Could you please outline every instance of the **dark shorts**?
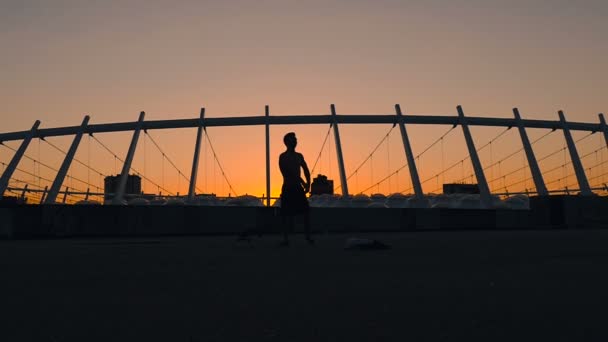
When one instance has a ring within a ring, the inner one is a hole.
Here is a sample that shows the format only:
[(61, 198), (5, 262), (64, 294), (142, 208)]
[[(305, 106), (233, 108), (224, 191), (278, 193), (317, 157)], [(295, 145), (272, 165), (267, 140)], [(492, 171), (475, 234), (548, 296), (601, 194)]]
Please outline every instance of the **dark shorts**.
[(284, 184), (282, 188), (281, 199), (281, 215), (290, 216), (303, 214), (307, 214), (309, 211), (309, 203), (303, 188), (300, 184), (292, 185), (286, 185)]

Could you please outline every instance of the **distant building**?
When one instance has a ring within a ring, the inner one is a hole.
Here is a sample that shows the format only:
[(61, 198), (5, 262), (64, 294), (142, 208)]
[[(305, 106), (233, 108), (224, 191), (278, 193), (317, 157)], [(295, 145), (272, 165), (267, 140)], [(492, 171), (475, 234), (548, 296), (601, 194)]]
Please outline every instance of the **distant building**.
[[(141, 177), (137, 175), (128, 175), (125, 191), (125, 197), (134, 197), (134, 195), (139, 195), (142, 193), (141, 188)], [(113, 194), (117, 191), (118, 183), (120, 178), (120, 174), (115, 176), (109, 176), (105, 177), (104, 182), (104, 196), (105, 200), (113, 199)]]
[(480, 193), (479, 189), (478, 184), (464, 184), (454, 183), (452, 184), (443, 184), (443, 193), (446, 194), (478, 194)]
[(314, 195), (328, 194), (333, 195), (334, 193), (334, 185), (333, 180), (328, 180), (325, 175), (318, 174), (318, 176), (313, 179), (311, 186), (311, 194)]

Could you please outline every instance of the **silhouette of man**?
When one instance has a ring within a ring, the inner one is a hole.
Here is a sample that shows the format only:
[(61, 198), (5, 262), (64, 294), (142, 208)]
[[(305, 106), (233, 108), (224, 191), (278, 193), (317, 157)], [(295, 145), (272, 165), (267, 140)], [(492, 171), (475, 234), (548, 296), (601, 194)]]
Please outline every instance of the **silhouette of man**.
[[(281, 213), (284, 225), (282, 246), (289, 246), (288, 234), (293, 230), (296, 215), (303, 215), (304, 219), (306, 239), (311, 244), (315, 243), (310, 236), (309, 204), (305, 194), (310, 191), (310, 172), (302, 154), (295, 151), (297, 144), (297, 139), (295, 133), (291, 132), (285, 135), (283, 139), (287, 149), (279, 156), (279, 166), (283, 177), (283, 181), (281, 197)], [(305, 182), (300, 175), (300, 169), (304, 170)]]

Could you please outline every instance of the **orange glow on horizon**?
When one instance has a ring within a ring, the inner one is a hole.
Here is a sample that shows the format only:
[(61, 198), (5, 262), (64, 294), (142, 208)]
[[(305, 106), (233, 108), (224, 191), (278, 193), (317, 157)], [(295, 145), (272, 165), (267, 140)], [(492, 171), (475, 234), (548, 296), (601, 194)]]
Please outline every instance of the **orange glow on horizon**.
[[(524, 119), (557, 119), (557, 110), (564, 110), (569, 121), (597, 122), (597, 112), (608, 112), (606, 99), (608, 66), (604, 19), (608, 14), (608, 2), (581, 0), (574, 6), (548, 1), (491, 3), (479, 1), (420, 2), (414, 1), (260, 1), (186, 2), (156, 1), (151, 3), (107, 1), (99, 2), (31, 2), (26, 0), (5, 6), (0, 13), (1, 78), (2, 132), (27, 130), (39, 118), (43, 128), (78, 125), (86, 113), (93, 123), (134, 121), (143, 109), (147, 120), (198, 118), (200, 106), (206, 108), (206, 117), (264, 115), (264, 105), (270, 105), (270, 115), (329, 114), (329, 104), (335, 103), (338, 114), (393, 114), (395, 103), (400, 103), (405, 114), (456, 115), (455, 106), (461, 104), (467, 116), (512, 117), (511, 109), (518, 106)], [(235, 191), (229, 189), (208, 145), (203, 145), (197, 184), (200, 191), (226, 196), (230, 192), (260, 196), (265, 193), (264, 127), (211, 128), (207, 129), (221, 163)], [(389, 130), (390, 126), (340, 125), (350, 192), (412, 192), (407, 167), (378, 185), (373, 185), (406, 163), (397, 128), (370, 161), (353, 173)], [(196, 133), (195, 129), (151, 130), (150, 134), (183, 175), (179, 174), (142, 133), (132, 167), (146, 177), (144, 192), (187, 193)], [(118, 174), (132, 134), (125, 132), (96, 135), (113, 153), (85, 136), (70, 170), (72, 177), (63, 184), (79, 191), (101, 186), (103, 175)], [(446, 182), (471, 181), (471, 171), (460, 127), (455, 129), (416, 162), (425, 192), (434, 192)], [(282, 134), (295, 130), (301, 143), (298, 147), (312, 168), (329, 127), (321, 125), (271, 126), (271, 196), (279, 196), (281, 181), (276, 158), (283, 148)], [(534, 189), (522, 152), (485, 171), (493, 191)], [(608, 156), (597, 133), (577, 143), (591, 185), (605, 184)], [(563, 150), (540, 162), (549, 188), (556, 189), (577, 184)], [(521, 147), (517, 132), (512, 129), (479, 153), (483, 166), (488, 167)], [(42, 189), (55, 177), (52, 169), (31, 160), (23, 160), (11, 184), (18, 187), (20, 179)], [(408, 130), (415, 155), (420, 153), (451, 127), (411, 125)], [(44, 142), (33, 141), (26, 153), (56, 170), (64, 155)], [(313, 175), (324, 173), (339, 186), (338, 168), (332, 134)], [(538, 160), (564, 146), (560, 132), (545, 137), (534, 146)], [(471, 129), (478, 149), (502, 132), (499, 128), (475, 127)], [(71, 136), (47, 139), (66, 151), (70, 146)], [(0, 162), (8, 163), (14, 152), (0, 145)], [(531, 140), (539, 138), (545, 131), (529, 130)], [(15, 149), (19, 142), (5, 142)], [(455, 164), (448, 172), (437, 174)]]

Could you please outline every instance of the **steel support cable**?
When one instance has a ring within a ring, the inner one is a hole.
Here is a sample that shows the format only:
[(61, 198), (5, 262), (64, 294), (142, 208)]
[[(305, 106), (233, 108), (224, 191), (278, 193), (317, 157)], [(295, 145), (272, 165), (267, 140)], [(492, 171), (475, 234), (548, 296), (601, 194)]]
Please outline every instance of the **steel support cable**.
[[(476, 152), (480, 152), (487, 147), (488, 147), (489, 145), (491, 150), (491, 144), (498, 140), (499, 139), (507, 132), (511, 129), (511, 127), (507, 127), (507, 128), (491, 139), (488, 142), (477, 149), (476, 148)], [(515, 152), (502, 160), (500, 160), (496, 163), (492, 163), (484, 168), (483, 167), (483, 171), (490, 169), (494, 166), (501, 163), (504, 159), (506, 159), (512, 155), (514, 155), (518, 153), (520, 151), (524, 149), (522, 147), (521, 149)], [(465, 177), (463, 177), (457, 181), (457, 183), (461, 182), (474, 175), (474, 173), (470, 173), (472, 174), (469, 174)], [(464, 158), (464, 160), (465, 160), (471, 157), (469, 156)], [(491, 155), (492, 151), (490, 150)]]
[[(585, 169), (585, 171), (590, 171), (605, 164), (606, 163), (608, 163), (608, 160), (606, 160), (598, 163), (592, 166)], [(573, 173), (570, 173), (566, 176), (561, 179), (566, 178), (576, 175), (575, 174), (574, 171)], [(588, 178), (588, 181), (592, 180), (590, 179), (594, 179), (597, 177), (592, 177), (594, 178)], [(555, 182), (554, 180), (553, 182)], [(576, 185), (575, 183), (574, 185)]]
[[(566, 175), (561, 178), (559, 178), (548, 183), (546, 184), (551, 184), (562, 180), (566, 180), (570, 177), (575, 175), (575, 173), (571, 173)], [(596, 132), (589, 132), (588, 134), (574, 141), (575, 144), (580, 142), (586, 139), (595, 133)], [(579, 158), (581, 160), (594, 153), (600, 150), (601, 150), (601, 148), (597, 150), (596, 150), (585, 155)], [(572, 164), (572, 161), (568, 161), (561, 165), (561, 168), (565, 168), (568, 165)], [(567, 190), (568, 186), (571, 186), (566, 184), (565, 189)], [(551, 171), (556, 170), (560, 168), (555, 168)], [(564, 147), (564, 154), (566, 153), (565, 151), (566, 147)], [(566, 158), (566, 155), (564, 155), (564, 158)], [(576, 184), (573, 185), (576, 186)], [(586, 169), (589, 170), (591, 169)]]
[[(174, 194), (150, 179), (134, 168), (132, 167), (131, 166), (130, 170), (150, 183), (156, 186), (158, 190), (162, 190), (166, 192), (170, 195), (174, 195)], [(98, 143), (109, 153), (117, 160), (124, 164), (125, 162), (124, 160), (119, 157), (110, 149), (97, 138), (93, 135), (90, 136)]]
[[(546, 137), (556, 131), (554, 130), (552, 130), (550, 131), (536, 139), (531, 142), (531, 145), (533, 145)], [(523, 146), (522, 149), (523, 151)]]
[(503, 189), (507, 190), (508, 188), (513, 186), (516, 185), (523, 183), (531, 179), (532, 179), (532, 177), (528, 177), (517, 181), (496, 189), (496, 191)]
[(119, 157), (118, 157), (116, 153), (115, 153), (110, 149), (95, 136), (96, 135), (90, 134), (91, 137), (101, 146), (109, 153), (122, 163), (124, 164), (125, 161)]
[(433, 147), (438, 143), (444, 139), (451, 131), (455, 129), (456, 125), (454, 125), (449, 129), (441, 136), (428, 146), (420, 153), (414, 158), (417, 159), (418, 159), (422, 156)]
[[(529, 165), (525, 165), (517, 169), (513, 170), (508, 173), (507, 173), (488, 182), (488, 184), (490, 184), (498, 180), (503, 179), (522, 170), (527, 168), (528, 166)], [(530, 179), (532, 178), (528, 178), (526, 179)]]
[(595, 180), (596, 179), (601, 178), (607, 175), (608, 175), (608, 172), (605, 172), (605, 173), (598, 175), (597, 175), (593, 177), (589, 178), (589, 181)]
[[(86, 164), (78, 159), (74, 157), (73, 160), (78, 163), (92, 171), (93, 171), (98, 174), (105, 177), (106, 175), (99, 171), (89, 165)], [(45, 139), (40, 139), (58, 151), (65, 155), (67, 155), (67, 152), (63, 150), (54, 144), (50, 142)]]
[[(418, 161), (420, 160), (418, 159), (422, 156), (433, 147), (437, 144), (437, 143), (442, 142), (443, 145), (443, 139), (453, 130), (458, 126), (454, 125), (450, 128), (441, 136), (428, 146), (420, 153), (414, 158)], [(411, 186), (399, 192), (402, 192), (400, 193), (413, 189), (413, 185)], [(407, 164), (406, 163), (403, 167), (407, 166)], [(442, 158), (443, 160), (443, 155)], [(425, 182), (421, 183), (422, 184)]]
[(328, 140), (329, 136), (331, 132), (332, 124), (330, 124), (319, 152), (315, 161), (313, 167), (310, 172), (312, 176), (313, 173), (314, 175), (314, 172), (318, 163), (319, 162), (323, 151)]
[(570, 164), (570, 162), (563, 164), (554, 167), (542, 173), (545, 174), (545, 175), (561, 169)]
[[(16, 170), (26, 174), (37, 178), (51, 183), (54, 181), (41, 176), (36, 175), (32, 173), (22, 169), (16, 168)], [(69, 187), (71, 188), (79, 191), (80, 192), (87, 192), (78, 189), (74, 187)]]
[[(507, 160), (513, 156), (524, 150), (524, 148), (523, 147), (503, 158), (497, 162), (492, 165), (491, 165), (487, 167), (491, 167), (497, 164), (499, 164)], [(527, 166), (528, 165), (524, 165), (524, 166), (504, 175), (502, 175), (491, 180), (487, 182), (490, 184), (497, 180), (502, 179), (506, 176), (526, 168)], [(531, 142), (531, 146), (543, 139), (555, 131), (553, 130), (552, 130), (547, 133), (543, 135)], [(484, 170), (486, 170), (485, 167)]]
[(546, 183), (547, 186), (563, 180), (568, 178), (569, 175), (568, 175), (561, 177), (553, 180)]
[(230, 190), (236, 195), (234, 196), (238, 196), (238, 194), (234, 189), (231, 184), (220, 162), (212, 143), (208, 133), (204, 127), (205, 132), (205, 136), (208, 142), (210, 148), (213, 154), (215, 160), (219, 168), (222, 173), (222, 175), (228, 185)]
[(576, 183), (572, 183), (574, 184), (569, 184), (565, 186), (565, 190), (568, 190), (569, 187), (572, 188), (577, 186), (578, 184)]
[[(33, 158), (26, 154), (23, 154), (23, 157), (36, 163), (36, 162), (40, 165), (41, 165), (55, 172), (58, 172), (59, 170), (40, 161)], [(0, 144), (0, 145), (5, 147), (15, 152), (17, 152), (17, 149), (16, 149), (4, 144)]]
[[(395, 125), (394, 125), (385, 136), (368, 157), (359, 166), (347, 179), (349, 179), (358, 172), (368, 159), (371, 159), (374, 153), (381, 145), (384, 141), (388, 139), (391, 132)], [(374, 187), (379, 185), (409, 165), (406, 163), (388, 175), (364, 190), (358, 193), (361, 194)], [(448, 135), (456, 126), (453, 126), (446, 132), (432, 143), (428, 147), (415, 157), (415, 159), (418, 159), (434, 146), (441, 141), (443, 141), (444, 137)], [(414, 187), (411, 187), (402, 191), (407, 191)], [(390, 159), (390, 151), (389, 154)]]
[[(451, 131), (455, 129), (456, 125), (455, 125), (450, 128), (442, 135), (428, 146), (421, 152), (413, 158), (419, 161), (420, 157), (421, 157), (438, 143), (441, 142), (443, 145), (443, 140)], [(404, 192), (413, 189), (413, 186), (410, 186), (410, 187), (399, 192)], [(400, 170), (407, 166), (407, 163), (406, 163), (397, 170)]]
[[(504, 178), (524, 169), (528, 168), (530, 166), (527, 164), (523, 166), (509, 172), (505, 174), (488, 181), (488, 185), (496, 181)], [(541, 159), (538, 160), (538, 162), (558, 153), (562, 151), (564, 149), (562, 148), (551, 154), (546, 156)], [(521, 149), (516, 152), (510, 155), (509, 157), (518, 153), (522, 151), (522, 149)], [(552, 169), (549, 171), (542, 172), (545, 174), (554, 170)], [(556, 169), (563, 167), (563, 165), (559, 165)], [(530, 179), (532, 178), (527, 178)]]
[[(23, 157), (49, 169), (55, 172), (59, 172), (59, 170), (42, 162), (41, 161), (31, 157), (24, 153)], [(17, 168), (15, 169), (30, 175), (39, 179), (47, 181), (52, 183), (53, 181), (35, 174), (30, 173), (21, 169)], [(77, 178), (70, 175), (66, 175), (66, 177), (80, 182), (96, 188), (100, 190), (100, 188), (83, 180)], [(6, 147), (16, 152), (16, 149), (13, 148), (7, 145), (1, 144), (1, 145)]]
[[(452, 169), (458, 165), (464, 163), (464, 161), (470, 158), (470, 154), (466, 156), (461, 160), (452, 165), (446, 169), (445, 169), (441, 171), (435, 175), (421, 182), (421, 184), (423, 184), (431, 180), (435, 179), (441, 175)], [(492, 139), (481, 147), (477, 149), (476, 148), (476, 152), (480, 152), (482, 150), (486, 147), (490, 145), (493, 141), (497, 139), (509, 130), (509, 128), (507, 128)], [(464, 177), (461, 180), (468, 178), (474, 174), (471, 174)]]
[[(65, 177), (80, 182), (89, 186), (97, 189), (99, 190), (103, 189), (100, 186), (90, 183), (90, 179), (89, 181), (85, 181), (73, 176), (69, 174)], [(76, 158), (72, 159), (87, 168), (97, 173), (101, 176), (105, 177), (105, 175), (97, 170), (93, 168), (92, 168)], [(57, 146), (44, 139), (39, 139), (43, 141), (47, 144), (67, 156), (67, 152), (66, 152)]]
[(12, 182), (26, 184), (30, 185), (38, 189), (43, 189), (42, 187), (30, 182), (22, 180), (18, 178), (13, 177), (10, 181)]
[(373, 157), (373, 155), (380, 147), (389, 136), (396, 125), (393, 125), (371, 152), (359, 165), (355, 170), (355, 171), (350, 174), (346, 179), (347, 181), (356, 173), (361, 169), (365, 163)]
[(9, 187), (8, 185), (7, 189), (11, 187), (11, 182), (13, 185), (13, 187), (19, 184), (23, 184), (26, 185), (31, 186), (36, 189), (33, 190), (39, 191), (43, 189), (43, 188), (33, 183), (16, 178), (12, 178), (9, 182)]
[(488, 142), (477, 149), (475, 150), (478, 152), (480, 152), (485, 148), (489, 146), (494, 142), (498, 140), (503, 135), (511, 129), (511, 127), (507, 127), (506, 129), (501, 132), (496, 136), (490, 140)]
[[(484, 171), (494, 166), (499, 165), (513, 156), (514, 156), (523, 151), (523, 148), (518, 150), (517, 151), (512, 153), (498, 161), (490, 165), (483, 169)], [(497, 177), (500, 178), (502, 177)]]
[[(530, 166), (526, 164), (525, 165), (521, 167), (511, 171), (508, 173), (500, 176), (489, 181), (488, 184), (490, 184), (498, 180), (503, 179), (528, 167)], [(538, 160), (538, 162), (539, 162), (552, 156), (562, 151), (564, 149), (562, 148)], [(536, 142), (553, 132), (554, 131), (551, 131), (538, 139), (533, 142)], [(523, 148), (510, 155), (509, 157), (516, 154), (523, 150)], [(532, 177), (528, 177), (523, 181), (528, 181), (526, 180), (532, 179)], [(563, 167), (563, 165), (559, 165), (556, 169)], [(553, 169), (550, 171), (549, 172), (553, 171)], [(545, 174), (548, 172), (544, 172)]]
[(382, 179), (364, 190), (359, 192), (359, 194), (362, 194), (372, 188), (378, 186), (385, 181), (391, 177), (399, 173), (399, 171), (400, 171), (406, 167), (407, 167), (407, 164), (405, 164)]
[[(606, 146), (603, 146), (593, 151), (589, 152), (586, 154), (580, 157), (581, 160), (586, 158), (604, 149), (606, 149)], [(570, 161), (567, 163), (571, 164), (572, 162)]]
[(40, 179), (51, 183), (54, 181), (47, 178), (40, 176), (30, 172), (19, 168), (15, 168), (15, 170), (26, 174), (36, 178), (36, 179)]
[(596, 132), (590, 132), (590, 133), (582, 137), (575, 141), (574, 140), (575, 144), (582, 141), (586, 139), (595, 133)]
[[(461, 160), (453, 164), (449, 167), (445, 169), (433, 176), (421, 182), (421, 184), (423, 184), (429, 181), (434, 179), (439, 176), (452, 169), (462, 163), (470, 157), (466, 157)], [(468, 176), (464, 178), (466, 179)]]
[(567, 148), (568, 147), (563, 147), (539, 159), (538, 160), (537, 162), (539, 163), (557, 154), (566, 150)]
[[(358, 174), (359, 170), (371, 159), (373, 163), (373, 155), (388, 138), (392, 131), (396, 126), (396, 124), (393, 124), (393, 125), (371, 152), (346, 179), (346, 181), (350, 180), (355, 174)], [(372, 166), (371, 170), (372, 180), (373, 178), (373, 166)], [(340, 185), (335, 189), (338, 190), (341, 188), (341, 185)]]
[(135, 174), (139, 176), (157, 187), (157, 189), (161, 190), (166, 192), (167, 194), (172, 196), (175, 195), (174, 193), (166, 189), (155, 182), (153, 181), (149, 178), (142, 174), (138, 171), (133, 168), (130, 169), (135, 172)]
[(157, 148), (164, 158), (166, 158), (170, 165), (177, 171), (178, 171), (179, 176), (183, 177), (186, 181), (190, 181), (175, 164), (169, 157), (161, 148), (159, 145), (151, 135), (146, 131), (144, 131), (145, 135), (148, 136), (148, 137), (155, 147)]
[[(564, 168), (572, 163), (571, 159), (570, 161), (566, 161), (561, 165), (555, 167), (549, 170), (544, 172), (544, 175), (560, 169)], [(566, 179), (566, 180), (571, 176), (575, 175), (575, 173), (571, 173), (558, 178), (545, 184), (548, 185)], [(540, 162), (562, 151), (566, 151), (567, 147), (563, 147), (563, 148), (552, 153), (538, 160)], [(591, 132), (575, 141), (575, 144), (586, 139), (591, 136), (595, 132)], [(598, 151), (602, 148), (599, 149), (586, 154), (578, 158), (581, 160)], [(566, 158), (566, 156), (563, 157)]]
[[(563, 180), (567, 180), (570, 177), (575, 175), (575, 173), (570, 173), (568, 174), (562, 176), (562, 177), (554, 179), (546, 183), (546, 185), (554, 184), (555, 183)], [(549, 172), (564, 168), (566, 164), (563, 164), (563, 165), (556, 167)]]
[[(185, 176), (185, 175), (175, 164), (169, 157), (161, 148), (160, 146), (155, 140), (147, 131), (148, 130), (144, 130), (145, 135), (148, 137), (153, 144), (159, 151), (162, 155), (169, 163), (178, 173), (178, 175), (185, 179), (189, 184), (190, 180), (188, 177)], [(197, 187), (196, 186), (196, 190), (202, 193), (202, 191)]]

